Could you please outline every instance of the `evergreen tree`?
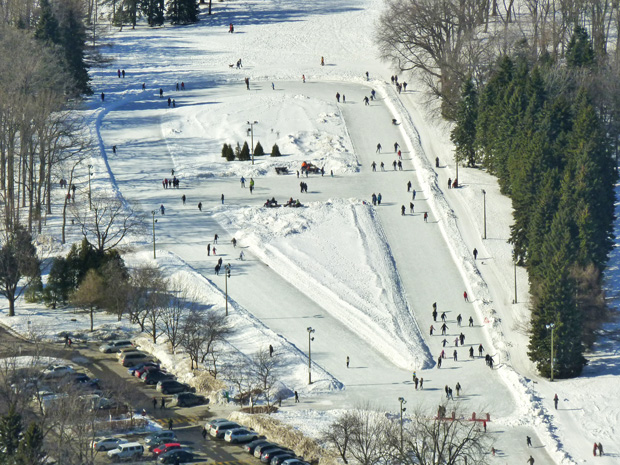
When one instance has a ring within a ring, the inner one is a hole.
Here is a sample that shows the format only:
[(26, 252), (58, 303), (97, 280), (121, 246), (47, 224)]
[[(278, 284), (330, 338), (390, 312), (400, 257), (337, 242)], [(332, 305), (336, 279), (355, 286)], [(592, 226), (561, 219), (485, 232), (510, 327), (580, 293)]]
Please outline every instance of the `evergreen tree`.
[(569, 67), (577, 68), (582, 67), (590, 67), (594, 62), (594, 52), (592, 43), (586, 30), (583, 26), (576, 25), (567, 47), (566, 54), (566, 60)]
[(17, 226), (15, 230), (10, 233), (6, 241), (0, 249), (0, 294), (6, 297), (9, 303), (9, 316), (15, 316), (15, 302), (28, 285), (18, 286), (23, 277), (32, 280), (40, 276), (39, 262), (37, 257), (36, 250), (32, 242), (32, 237), (28, 231), (22, 226)]
[(58, 303), (65, 303), (69, 300), (69, 295), (74, 291), (77, 286), (77, 278), (75, 271), (71, 265), (70, 261), (63, 257), (56, 257), (53, 261), (48, 277), (47, 283), (44, 290), (43, 296), (45, 303), (55, 309)]
[(23, 428), (21, 415), (16, 410), (14, 404), (11, 404), (7, 413), (0, 418), (0, 458), (13, 458), (17, 452), (19, 446), (20, 436)]
[(49, 0), (40, 0), (40, 10), (39, 19), (36, 25), (35, 32), (35, 37), (36, 39), (45, 43), (58, 44), (60, 41), (58, 22), (53, 14)]
[[(226, 156), (227, 161), (234, 161), (235, 159), (235, 150), (233, 150), (232, 145), (228, 145), (227, 149)], [(237, 148), (240, 152), (239, 146), (237, 144)]]
[(281, 155), (279, 148), (277, 144), (274, 144), (273, 148), (272, 146), (271, 157), (280, 157)]
[(478, 100), (476, 88), (470, 76), (464, 83), (462, 88), (461, 99), (457, 106), (456, 113), (455, 126), (451, 134), (451, 139), (456, 147), (456, 155), (457, 163), (462, 162), (464, 159), (470, 167), (475, 166), (476, 160), (475, 141), (476, 143), (476, 123), (478, 115)]
[(259, 141), (257, 143), (254, 149), (254, 155), (257, 156), (262, 156), (265, 154), (262, 146)]
[(66, 65), (69, 73), (73, 79), (75, 89), (80, 93), (90, 94), (92, 91), (89, 84), (88, 67), (85, 62), (84, 57), (86, 34), (84, 25), (73, 8), (68, 8), (65, 14), (64, 20), (60, 27), (60, 44), (63, 50)]
[(250, 159), (250, 150), (247, 141), (245, 141), (243, 146), (238, 155), (238, 160), (243, 161), (251, 160)]
[(224, 143), (222, 149), (221, 156), (224, 158), (226, 158), (228, 153), (228, 144)]
[(173, 25), (194, 23), (198, 21), (198, 17), (199, 9), (197, 0), (170, 0), (168, 3), (167, 18)]
[(43, 465), (46, 461), (46, 455), (43, 449), (43, 441), (44, 437), (41, 429), (37, 423), (32, 422), (24, 432), (23, 437), (19, 445), (16, 457), (16, 461), (18, 465)]
[(147, 20), (147, 22), (151, 27), (155, 26), (159, 26), (163, 25), (164, 21), (164, 13), (165, 11), (164, 0), (142, 0), (142, 10)]

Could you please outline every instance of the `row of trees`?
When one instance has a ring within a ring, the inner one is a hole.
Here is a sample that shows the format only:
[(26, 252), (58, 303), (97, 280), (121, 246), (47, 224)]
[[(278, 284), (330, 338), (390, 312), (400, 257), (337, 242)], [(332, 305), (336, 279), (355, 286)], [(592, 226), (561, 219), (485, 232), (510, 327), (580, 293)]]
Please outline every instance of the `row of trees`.
[[(379, 21), (377, 36), (382, 56), (401, 71), (411, 71), (419, 75), (426, 84), (432, 96), (441, 98), (442, 114), (452, 120), (463, 82), (471, 75), (476, 83), (485, 81), (493, 64), (499, 56), (519, 51), (534, 60), (548, 55), (554, 62), (565, 58), (575, 25), (590, 29), (595, 57), (615, 64), (620, 56), (620, 4), (613, 0), (528, 0), (523, 2), (486, 0), (386, 0), (386, 8)], [(614, 80), (619, 81), (617, 72)], [(608, 49), (614, 51), (609, 56)]]
[(551, 368), (551, 332), (546, 329), (549, 324), (555, 325), (555, 377), (577, 376), (586, 362), (583, 356), (584, 348), (594, 340), (596, 330), (606, 314), (600, 278), (612, 246), (616, 173), (614, 155), (614, 141), (618, 136), (607, 128), (591, 94), (597, 90), (590, 77), (596, 65), (594, 47), (583, 28), (577, 27), (566, 51), (566, 65), (554, 62), (550, 56), (533, 64), (524, 56), (502, 58), (488, 81), (476, 87), (471, 79), (464, 84), (462, 97), (456, 112), (456, 125), (452, 134), (458, 161), (473, 166), (479, 163), (497, 177), (502, 192), (512, 198), (514, 220), (510, 237), (516, 261), (528, 269), (532, 299), (531, 332), (529, 354), (542, 374), (549, 376)]
[[(348, 464), (352, 458), (358, 465), (373, 465), (379, 463), (389, 463), (401, 465), (472, 464), (486, 464), (491, 448), (491, 441), (480, 426), (480, 422), (463, 420), (455, 414), (455, 419), (435, 418), (433, 412), (419, 408), (402, 419), (398, 417), (388, 417), (367, 404), (357, 408), (346, 411), (324, 430), (322, 437), (323, 441), (339, 454), (344, 463)], [(439, 410), (444, 409), (450, 406), (442, 405)]]
[[(249, 161), (252, 157), (248, 143), (245, 141), (242, 147), (238, 142), (234, 149), (232, 145), (224, 144), (222, 148), (221, 156), (228, 161), (233, 161), (236, 159), (240, 161)], [(261, 156), (265, 155), (264, 149), (258, 141), (254, 148), (254, 156)], [(278, 157), (282, 155), (277, 144), (273, 145), (270, 156), (273, 157)]]
[(166, 18), (172, 25), (183, 24), (190, 24), (198, 21), (198, 15), (199, 11), (198, 0), (106, 0), (102, 3), (109, 5), (112, 11), (111, 15), (113, 24), (121, 27), (125, 24), (129, 24), (135, 27), (139, 17), (143, 16), (146, 20), (149, 26), (159, 26), (163, 25)]

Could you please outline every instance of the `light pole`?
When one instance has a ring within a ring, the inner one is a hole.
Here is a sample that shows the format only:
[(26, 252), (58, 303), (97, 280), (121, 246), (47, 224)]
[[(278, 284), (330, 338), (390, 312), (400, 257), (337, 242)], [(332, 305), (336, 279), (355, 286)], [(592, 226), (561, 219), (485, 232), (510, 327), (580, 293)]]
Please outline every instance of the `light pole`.
[(516, 304), (518, 303), (517, 294), (517, 263), (516, 258), (513, 257), (514, 265), (514, 304)]
[(227, 284), (227, 280), (230, 276), (231, 270), (231, 266), (228, 262), (228, 264), (226, 264), (224, 268), (225, 270), (225, 300), (226, 298), (225, 307), (226, 311), (225, 313), (227, 317), (228, 315), (228, 299)]
[(551, 329), (551, 370), (550, 381), (553, 382), (554, 378), (554, 330), (555, 324), (551, 323), (546, 325), (546, 329)]
[(91, 190), (91, 178), (93, 174), (91, 171), (91, 170), (93, 167), (93, 165), (88, 165), (88, 169), (89, 179), (88, 177), (89, 185), (89, 191), (88, 195), (89, 201), (89, 209), (92, 210)]
[(486, 239), (487, 239), (486, 223), (486, 192), (483, 188), (482, 190), (483, 198), (483, 226), (484, 234), (483, 238)]
[(307, 327), (308, 335), (308, 346), (309, 344), (308, 357), (309, 361), (308, 363), (308, 367), (309, 373), (308, 371), (309, 380), (308, 384), (312, 384), (311, 373), (311, 343), (314, 339), (315, 338), (311, 336), (315, 331), (316, 330), (311, 327)]
[(155, 219), (155, 215), (157, 212), (158, 211), (154, 210), (152, 212), (153, 221), (152, 225), (153, 245), (153, 256), (155, 260), (156, 258), (156, 247), (155, 228), (155, 223), (158, 221)]
[(407, 403), (406, 402), (406, 401), (403, 397), (399, 397), (398, 399), (400, 403), (400, 440), (401, 454), (403, 450), (403, 414), (406, 410), (407, 409), (402, 406)]
[(256, 124), (258, 124), (258, 121), (254, 121), (252, 122), (248, 121), (247, 124), (250, 126), (249, 131), (251, 135), (251, 155), (252, 165), (254, 165), (254, 153), (253, 134), (253, 126)]

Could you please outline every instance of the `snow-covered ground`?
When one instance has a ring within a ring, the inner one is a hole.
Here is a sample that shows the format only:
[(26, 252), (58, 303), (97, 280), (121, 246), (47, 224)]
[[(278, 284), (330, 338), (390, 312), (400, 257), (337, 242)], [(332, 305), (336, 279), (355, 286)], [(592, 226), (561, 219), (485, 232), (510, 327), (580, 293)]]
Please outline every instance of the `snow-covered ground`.
[[(282, 361), (281, 381), (288, 391), (298, 390), (302, 402), (285, 401), (278, 416), (314, 437), (340, 411), (368, 401), (387, 411), (398, 411), (398, 397), (405, 397), (411, 412), (419, 405), (432, 410), (445, 399), (444, 385), (462, 384), (464, 393), (453, 402), (462, 415), (490, 413), (489, 432), (495, 440), (496, 456), (488, 459), (493, 463), (524, 463), (531, 453), (538, 464), (591, 462), (593, 441), (604, 444), (607, 457), (594, 459), (601, 463), (618, 463), (616, 440), (620, 404), (612, 398), (618, 385), (617, 350), (612, 337), (601, 340), (581, 378), (551, 383), (539, 377), (526, 357), (528, 309), (527, 277), (523, 269), (514, 270), (507, 240), (511, 221), (510, 200), (500, 195), (496, 181), (482, 171), (459, 168), (460, 189), (446, 189), (448, 178), (456, 177), (447, 128), (425, 115), (419, 88), (411, 76), (399, 76), (409, 82), (406, 93), (398, 95), (388, 79), (395, 72), (379, 60), (372, 36), (382, 4), (381, 0), (257, 0), (243, 2), (214, 2), (214, 16), (201, 15), (201, 22), (193, 26), (110, 30), (102, 53), (113, 60), (109, 67), (91, 69), (95, 93), (83, 112), (100, 151), (91, 158), (94, 192), (113, 190), (138, 206), (149, 220), (156, 210), (157, 259), (153, 260), (151, 235), (134, 238), (127, 264), (154, 263), (191, 290), (205, 309), (224, 307), (225, 276), (213, 273), (218, 257), (233, 266), (228, 285), (231, 324), (237, 329), (227, 349), (249, 356), (271, 344)], [(3, 307), (1, 321), (23, 332), (84, 331), (88, 326), (88, 316), (49, 310), (20, 302), (16, 317), (9, 320)], [(221, 156), (222, 143), (250, 142), (247, 122), (254, 122), (254, 142), (260, 141), (267, 152), (277, 142), (283, 157), (256, 157), (255, 162), (227, 162)], [(325, 176), (313, 174), (298, 180), (296, 173), (303, 160), (325, 168)], [(127, 329), (128, 324), (100, 314), (95, 321), (107, 331)], [(300, 200), (304, 208), (263, 208), (264, 201), (275, 197), (280, 204), (291, 198)], [(433, 301), (448, 319), (445, 337), (431, 315)], [(480, 343), (493, 356), (497, 367), (492, 372), (477, 354)], [(312, 385), (308, 385), (308, 327), (315, 329), (312, 345)], [(180, 189), (163, 189), (162, 183), (173, 171), (180, 180)], [(87, 193), (88, 175), (85, 170), (78, 178), (78, 200)], [(401, 146), (403, 170), (393, 170), (395, 141)], [(47, 255), (60, 250), (56, 240), (42, 240)], [(609, 286), (616, 295), (613, 278), (620, 257), (613, 256)], [(424, 379), (424, 391), (413, 389), (412, 372)], [(361, 99), (375, 89), (379, 98), (366, 107)], [(254, 194), (240, 185), (240, 177), (256, 182)], [(380, 207), (370, 203), (372, 193), (383, 195)], [(454, 347), (458, 334), (465, 334), (465, 347)], [(440, 370), (435, 363), (442, 349), (447, 353)], [(288, 167), (291, 174), (277, 176), (274, 167)], [(217, 256), (207, 255), (206, 244), (217, 247)], [(483, 241), (483, 207), (486, 203), (486, 237)], [(560, 396), (559, 410), (552, 409), (555, 392)], [(58, 231), (57, 219), (48, 222), (52, 234)], [(180, 372), (179, 357), (167, 356)], [(534, 448), (526, 448), (526, 435), (533, 437)], [(308, 183), (308, 193), (300, 193), (300, 181)], [(69, 230), (71, 240), (79, 240), (79, 231)], [(116, 77), (117, 68), (128, 72), (125, 78)], [(336, 92), (346, 97), (346, 103), (336, 102)], [(228, 67), (242, 58), (243, 68)], [(480, 251), (476, 262), (471, 253), (475, 246)], [(417, 194), (406, 192), (410, 180)], [(469, 359), (469, 348), (474, 347), (475, 359)], [(236, 33), (226, 32), (232, 21)], [(175, 91), (177, 81), (186, 89)], [(463, 328), (455, 321), (462, 314)], [(251, 78), (248, 91), (243, 78)]]

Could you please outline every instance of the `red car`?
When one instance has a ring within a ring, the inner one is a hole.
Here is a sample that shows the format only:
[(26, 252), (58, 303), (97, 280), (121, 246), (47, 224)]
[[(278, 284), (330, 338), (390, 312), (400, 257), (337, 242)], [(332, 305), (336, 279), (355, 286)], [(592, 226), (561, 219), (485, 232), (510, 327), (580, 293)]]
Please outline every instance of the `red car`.
[(137, 370), (134, 371), (134, 376), (141, 378), (143, 373), (154, 370), (161, 370), (158, 364), (154, 364), (150, 365), (146, 365)]
[(153, 448), (153, 452), (156, 456), (160, 456), (159, 455), (175, 449), (181, 449), (181, 444), (179, 443), (168, 443), (161, 445), (154, 449)]

